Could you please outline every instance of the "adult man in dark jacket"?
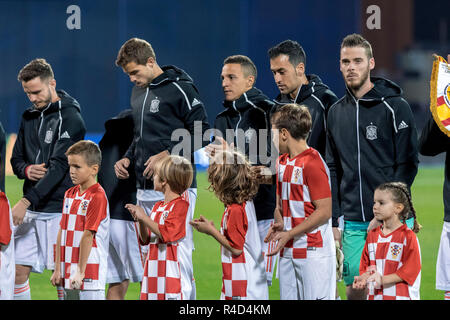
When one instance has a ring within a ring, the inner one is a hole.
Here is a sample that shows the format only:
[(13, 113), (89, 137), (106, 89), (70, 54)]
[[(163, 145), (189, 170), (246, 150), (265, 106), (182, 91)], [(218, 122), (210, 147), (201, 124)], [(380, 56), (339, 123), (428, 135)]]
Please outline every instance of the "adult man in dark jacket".
[[(429, 156), (434, 156), (444, 152), (446, 153), (445, 164), (443, 193), (444, 209), (444, 220), (436, 266), (436, 289), (445, 291), (445, 299), (450, 299), (450, 271), (449, 267), (450, 261), (450, 181), (450, 137), (440, 130), (430, 113), (429, 118), (422, 131), (419, 142), (419, 151), (422, 155)], [(450, 55), (448, 55), (448, 62), (450, 59)]]
[(109, 202), (110, 218), (110, 239), (106, 282), (109, 284), (106, 297), (109, 300), (124, 300), (129, 282), (141, 282), (143, 273), (143, 262), (146, 258), (141, 256), (135, 223), (130, 213), (124, 206), (128, 203), (136, 203), (136, 180), (134, 170), (129, 171), (130, 177), (126, 179), (117, 179), (114, 170), (114, 164), (122, 158), (132, 142), (134, 137), (134, 125), (131, 108), (122, 111), (116, 116), (105, 122), (105, 132), (99, 143), (102, 154), (101, 168), (98, 175), (98, 180), (105, 190)]
[[(370, 71), (374, 68), (375, 64), (370, 43), (359, 35), (353, 34), (346, 37), (341, 44), (340, 67), (347, 89), (347, 94), (328, 110), (326, 160), (330, 170), (333, 200), (333, 227), (336, 239), (341, 239), (337, 230), (339, 217), (344, 216), (344, 232), (342, 237), (344, 257), (344, 281), (347, 286), (347, 299), (365, 299), (365, 290), (354, 290), (351, 285), (355, 276), (359, 274), (359, 263), (368, 229), (378, 225), (373, 215), (373, 193), (376, 187), (382, 183), (392, 181), (402, 181), (410, 187), (414, 180), (418, 169), (417, 132), (413, 116), (409, 105), (402, 97), (402, 90), (394, 83), (386, 79), (370, 77)], [(408, 223), (413, 223), (413, 219), (409, 219)]]
[[(153, 190), (152, 176), (155, 164), (178, 148), (181, 143), (183, 153), (178, 155), (184, 156), (192, 162), (194, 170), (194, 180), (188, 191), (190, 203), (188, 221), (193, 218), (196, 196), (196, 180), (195, 175), (194, 152), (207, 144), (208, 140), (203, 141), (203, 135), (209, 128), (206, 111), (191, 77), (184, 71), (174, 66), (159, 66), (153, 49), (147, 41), (133, 37), (125, 43), (119, 51), (116, 62), (130, 78), (135, 85), (132, 92), (131, 101), (135, 129), (133, 142), (123, 158), (115, 163), (115, 171), (118, 179), (125, 179), (129, 177), (128, 169), (130, 165), (134, 165), (137, 182), (137, 203), (146, 209), (148, 215), (155, 202), (163, 200), (163, 193)], [(183, 296), (187, 299), (195, 299), (195, 287), (193, 282), (183, 284)], [(186, 253), (187, 259), (191, 259), (192, 249), (187, 244), (192, 238), (192, 227), (187, 223), (186, 248), (181, 250)], [(181, 270), (185, 277), (193, 279), (192, 270)], [(175, 140), (180, 137), (184, 139), (180, 142)]]
[[(267, 167), (274, 166), (278, 155), (271, 156), (270, 112), (274, 105), (272, 101), (258, 89), (254, 86), (257, 76), (257, 69), (249, 57), (241, 55), (233, 55), (225, 59), (221, 74), (223, 91), (225, 98), (223, 104), (226, 109), (217, 115), (214, 126), (226, 140), (228, 145), (232, 144), (245, 154), (253, 165), (259, 167), (263, 166)], [(268, 243), (263, 243), (274, 217), (273, 214), (275, 209), (276, 189), (275, 185), (261, 184), (257, 194), (253, 201), (257, 218), (263, 252), (267, 253)], [(274, 262), (272, 257), (265, 258), (268, 285), (271, 285), (274, 266)], [(213, 143), (205, 150), (210, 153), (217, 144)]]
[(56, 90), (56, 82), (51, 66), (43, 59), (35, 59), (20, 70), (18, 77), (24, 90), (33, 106), (29, 108), (23, 113), (19, 131), (12, 153), (11, 164), (15, 175), (20, 179), (25, 179), (23, 186), (23, 198), (12, 208), (13, 222), (17, 227), (15, 232), (16, 276), (15, 299), (30, 299), (30, 292), (28, 281), (30, 271), (41, 273), (45, 269), (54, 269), (54, 246), (59, 228), (59, 222), (61, 215), (65, 191), (73, 185), (70, 178), (69, 169), (65, 152), (74, 143), (84, 138), (86, 129), (80, 111), (80, 104), (63, 90)]
[(335, 94), (324, 84), (318, 76), (312, 74), (306, 75), (306, 56), (305, 52), (298, 42), (290, 40), (286, 40), (273, 47), (268, 50), (268, 54), (270, 59), (270, 67), (274, 77), (275, 82), (280, 91), (280, 93), (274, 101), (279, 105), (290, 103), (294, 103), (307, 106), (312, 118), (312, 128), (307, 140), (307, 144), (319, 151), (323, 158), (325, 156), (326, 134), (326, 116), (328, 108), (338, 100)]

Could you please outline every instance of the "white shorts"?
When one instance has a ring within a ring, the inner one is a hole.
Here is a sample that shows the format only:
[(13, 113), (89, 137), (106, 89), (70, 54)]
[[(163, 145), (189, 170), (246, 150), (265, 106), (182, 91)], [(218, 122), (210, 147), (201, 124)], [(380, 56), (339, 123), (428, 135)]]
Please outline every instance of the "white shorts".
[[(54, 252), (61, 219), (61, 213), (55, 213), (52, 218), (44, 220), (33, 218), (30, 217), (37, 214), (27, 211), (22, 224), (18, 226), (14, 227), (15, 253), (16, 265), (32, 266), (32, 272), (41, 273), (46, 269), (53, 270), (54, 268)], [(48, 216), (48, 214), (42, 214)]]
[(129, 280), (132, 282), (139, 282), (142, 280), (143, 272), (143, 263), (141, 249), (138, 240), (138, 233), (135, 222), (126, 220), (110, 219), (110, 239), (106, 283), (120, 283), (125, 280)]
[(439, 290), (450, 291), (450, 222), (444, 222), (440, 242), (436, 266), (436, 289)]
[(84, 290), (68, 289), (64, 289), (64, 300), (105, 300), (105, 290)]
[(309, 257), (306, 259), (296, 259), (280, 257), (279, 264), (280, 300), (335, 300), (336, 286), (336, 256), (329, 256), (327, 257)]
[(265, 243), (264, 240), (270, 228), (273, 223), (274, 219), (267, 219), (263, 220), (257, 221), (259, 235), (261, 240), (261, 247), (264, 258), (266, 277), (268, 286), (272, 285), (273, 274), (275, 269), (276, 262), (279, 261), (279, 253), (274, 256), (267, 256), (266, 254), (276, 248), (276, 242), (272, 241), (268, 243)]
[[(193, 219), (194, 215), (197, 193), (197, 188), (188, 188), (189, 204), (188, 215), (186, 221), (186, 236), (180, 243), (179, 247), (180, 253), (182, 295), (184, 300), (196, 300), (196, 288), (193, 274), (192, 253), (194, 249), (193, 240), (193, 232), (192, 227), (188, 222)], [(149, 215), (155, 203), (164, 199), (163, 194), (159, 192), (162, 197), (158, 199), (158, 192), (153, 190), (138, 190), (137, 195), (137, 205), (143, 207), (148, 216)], [(144, 262), (148, 251), (148, 246), (140, 246), (143, 256)]]

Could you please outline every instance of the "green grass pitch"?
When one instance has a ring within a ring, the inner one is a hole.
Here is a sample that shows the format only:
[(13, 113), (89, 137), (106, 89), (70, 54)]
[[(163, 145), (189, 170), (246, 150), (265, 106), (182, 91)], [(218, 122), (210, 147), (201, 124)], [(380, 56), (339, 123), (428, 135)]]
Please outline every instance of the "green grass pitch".
[[(418, 220), (423, 227), (418, 236), (421, 248), (422, 262), (421, 285), (421, 299), (428, 300), (443, 300), (443, 292), (435, 290), (435, 268), (439, 242), (443, 223), (443, 203), (442, 199), (443, 167), (421, 167), (412, 188), (413, 203), (417, 212)], [(194, 231), (194, 238), (195, 250), (193, 255), (194, 273), (196, 281), (197, 299), (204, 300), (214, 300), (219, 299), (221, 286), (221, 269), (219, 244), (212, 238)], [(198, 195), (195, 212), (195, 218), (201, 214), (214, 221), (216, 227), (220, 227), (220, 222), (223, 211), (223, 206), (207, 188), (208, 185), (205, 172), (198, 172)], [(41, 274), (31, 274), (30, 278), (31, 294), (33, 300), (57, 300), (56, 289), (52, 287), (49, 280), (51, 275), (50, 271), (45, 271)], [(6, 192), (12, 206), (19, 200), (22, 194), (22, 181), (10, 176), (6, 178)], [(139, 299), (139, 283), (131, 283), (125, 299)], [(279, 299), (279, 280), (275, 279), (269, 290), (270, 299)], [(340, 281), (338, 288), (341, 297), (345, 300), (345, 287)]]

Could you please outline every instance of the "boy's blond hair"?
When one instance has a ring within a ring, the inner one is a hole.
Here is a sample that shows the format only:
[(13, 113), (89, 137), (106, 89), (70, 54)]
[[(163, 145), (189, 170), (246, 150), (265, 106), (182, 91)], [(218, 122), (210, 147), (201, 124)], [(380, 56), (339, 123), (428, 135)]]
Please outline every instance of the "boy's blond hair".
[(185, 191), (191, 186), (193, 179), (193, 168), (191, 162), (187, 159), (183, 157), (175, 155), (171, 155), (158, 162), (155, 166), (155, 173), (158, 175), (160, 180), (167, 183), (172, 191), (178, 194), (181, 194)]
[(235, 203), (241, 204), (246, 201), (252, 200), (256, 196), (259, 186), (251, 169), (251, 165), (241, 153), (234, 151), (221, 151), (216, 153), (210, 164), (208, 171), (208, 180), (210, 183), (209, 190), (213, 191), (222, 203), (229, 205)]
[(80, 140), (68, 148), (65, 154), (66, 156), (73, 155), (79, 155), (83, 157), (83, 158), (89, 166), (97, 165), (100, 166), (102, 159), (101, 151), (99, 147), (95, 142), (88, 140)]

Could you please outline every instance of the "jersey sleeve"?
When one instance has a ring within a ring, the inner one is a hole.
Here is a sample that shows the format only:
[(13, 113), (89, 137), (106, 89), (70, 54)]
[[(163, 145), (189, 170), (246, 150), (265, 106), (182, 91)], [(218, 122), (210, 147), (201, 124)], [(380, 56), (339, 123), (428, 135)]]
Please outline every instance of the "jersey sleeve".
[(369, 252), (369, 243), (373, 243), (374, 239), (377, 237), (377, 233), (379, 229), (378, 228), (372, 230), (368, 233), (364, 247), (361, 256), (359, 272), (360, 276), (361, 275), (368, 271), (367, 270), (371, 264)]
[(411, 230), (406, 237), (406, 244), (404, 247), (404, 251), (401, 259), (402, 261), (402, 266), (398, 269), (396, 273), (399, 277), (410, 285), (413, 285), (419, 274), (421, 270), (421, 264), (420, 251), (419, 244), (417, 238)]
[(12, 229), (11, 231), (10, 222), (10, 209), (8, 201), (6, 197), (2, 191), (0, 194), (0, 245), (8, 245), (11, 239)]
[(226, 223), (226, 228), (224, 234), (227, 239), (232, 247), (238, 250), (243, 250), (245, 241), (246, 234), (248, 229), (248, 221), (244, 209), (241, 207), (236, 207), (232, 206), (227, 208), (228, 212), (228, 217)]
[(102, 220), (106, 218), (107, 214), (107, 199), (105, 195), (101, 193), (96, 193), (90, 202), (88, 208), (87, 208), (85, 224), (85, 230), (88, 230), (96, 232)]
[(177, 241), (185, 237), (186, 233), (186, 221), (189, 204), (187, 201), (181, 200), (175, 203), (171, 211), (170, 211), (165, 219), (161, 219), (158, 221), (159, 229), (161, 236), (163, 242), (172, 242)]
[(317, 157), (313, 157), (306, 165), (304, 171), (304, 177), (309, 190), (311, 201), (328, 198), (331, 198), (331, 191), (328, 171), (324, 163), (321, 159)]

